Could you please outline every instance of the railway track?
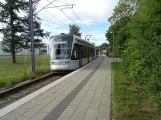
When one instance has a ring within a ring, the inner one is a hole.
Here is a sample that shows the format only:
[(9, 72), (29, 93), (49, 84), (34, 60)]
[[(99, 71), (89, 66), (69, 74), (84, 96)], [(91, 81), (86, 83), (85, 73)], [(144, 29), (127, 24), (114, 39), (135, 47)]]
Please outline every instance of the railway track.
[(37, 79), (27, 81), (23, 83), (21, 83), (17, 85), (16, 86), (6, 90), (2, 91), (0, 91), (0, 109), (3, 108), (8, 105), (22, 98), (39, 89), (53, 82), (67, 74), (57, 74), (51, 73), (49, 74), (48, 74)]

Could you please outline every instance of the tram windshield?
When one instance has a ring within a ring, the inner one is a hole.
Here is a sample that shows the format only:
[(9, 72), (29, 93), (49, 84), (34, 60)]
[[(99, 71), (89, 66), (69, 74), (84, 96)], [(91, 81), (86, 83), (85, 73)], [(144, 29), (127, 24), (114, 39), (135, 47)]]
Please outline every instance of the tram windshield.
[(69, 59), (71, 54), (71, 49), (73, 40), (72, 38), (74, 37), (67, 35), (65, 36), (60, 36), (52, 38), (51, 43), (51, 47), (52, 45), (51, 50), (51, 59)]

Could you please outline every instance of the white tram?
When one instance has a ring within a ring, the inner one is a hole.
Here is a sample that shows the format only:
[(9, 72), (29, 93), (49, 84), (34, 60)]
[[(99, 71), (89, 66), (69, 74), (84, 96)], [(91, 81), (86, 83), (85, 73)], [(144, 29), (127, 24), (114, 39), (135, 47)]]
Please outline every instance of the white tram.
[(74, 35), (68, 34), (60, 34), (62, 35), (53, 36), (51, 37), (49, 42), (50, 56), (50, 65), (51, 71), (56, 72), (60, 72), (71, 71), (79, 68), (95, 59), (98, 55), (96, 51), (96, 49), (94, 45), (82, 39), (81, 38)]

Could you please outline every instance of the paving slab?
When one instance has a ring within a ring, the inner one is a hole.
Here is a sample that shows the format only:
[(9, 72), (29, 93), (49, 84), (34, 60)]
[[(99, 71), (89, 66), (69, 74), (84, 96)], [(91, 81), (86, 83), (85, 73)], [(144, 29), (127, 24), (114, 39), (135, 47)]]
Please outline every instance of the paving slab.
[(43, 120), (43, 118), (49, 113), (40, 112), (39, 113), (35, 115), (35, 116), (30, 119), (31, 120)]
[[(89, 64), (78, 70), (77, 70), (69, 75), (66, 76), (60, 80), (58, 80), (59, 82), (50, 84), (48, 89), (44, 88), (40, 94), (36, 93), (34, 93), (38, 96), (33, 97), (27, 102), (18, 107), (13, 111), (9, 112), (4, 118), (4, 116), (0, 118), (0, 120), (35, 120), (47, 120), (48, 116), (52, 117), (52, 112), (56, 109), (55, 111), (62, 109), (62, 112), (55, 118), (58, 120), (109, 120), (110, 118), (110, 112), (111, 90), (111, 62), (112, 60), (106, 57), (99, 57), (99, 58)], [(69, 96), (73, 97), (72, 100)], [(63, 107), (64, 104), (67, 107)], [(77, 92), (78, 88), (80, 90)], [(83, 85), (82, 87), (79, 85)], [(73, 95), (69, 94), (73, 93)], [(63, 103), (61, 102), (64, 101)]]
[(100, 106), (100, 101), (98, 101), (92, 100), (90, 104), (89, 109), (98, 110)]
[[(74, 102), (78, 105), (74, 113), (72, 114), (76, 116), (85, 114), (84, 117), (80, 117), (81, 120), (110, 120), (110, 114), (111, 90), (111, 61), (107, 58), (105, 58), (101, 65), (95, 73), (90, 79), (88, 83), (86, 84), (82, 90), (83, 92), (84, 90), (83, 95), (81, 91), (80, 92), (76, 97), (80, 95), (82, 96), (81, 99), (75, 99)], [(70, 120), (74, 120), (74, 117), (72, 117), (74, 116), (70, 117)], [(75, 119), (76, 120), (79, 118), (77, 117)], [(109, 74), (110, 76), (108, 76)], [(83, 100), (82, 98), (83, 96)], [(89, 83), (91, 84), (88, 84)]]
[(27, 117), (31, 117), (30, 118), (37, 114), (40, 110), (41, 112), (41, 109), (44, 107), (42, 106), (38, 105), (36, 106), (32, 109), (29, 110), (23, 114), (23, 116)]
[(89, 105), (88, 103), (80, 103), (76, 111), (76, 113), (84, 113), (85, 114), (87, 112)]
[(88, 109), (88, 110), (85, 116), (84, 120), (96, 120), (97, 118), (98, 110)]
[(14, 120), (18, 118), (20, 115), (21, 117), (21, 114), (25, 113), (30, 109), (22, 108), (14, 112), (14, 114), (11, 114), (4, 118), (3, 120)]
[(72, 117), (73, 114), (77, 107), (78, 106), (68, 106), (60, 116), (64, 117), (68, 117), (68, 118)]
[(85, 115), (86, 114), (80, 113), (76, 113), (78, 112), (74, 113), (71, 119), (69, 120), (83, 120)]
[(98, 117), (97, 120), (107, 120), (107, 118), (102, 118)]
[(60, 116), (57, 120), (70, 120), (70, 118)]

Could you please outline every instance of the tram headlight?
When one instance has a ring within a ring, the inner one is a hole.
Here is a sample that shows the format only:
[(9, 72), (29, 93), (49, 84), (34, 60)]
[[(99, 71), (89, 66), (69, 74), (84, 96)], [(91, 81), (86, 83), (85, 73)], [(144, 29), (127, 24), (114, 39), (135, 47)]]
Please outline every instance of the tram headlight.
[(52, 64), (56, 64), (56, 62), (51, 62)]
[(67, 64), (70, 62), (68, 61), (63, 62), (66, 64)]
[(54, 65), (58, 65), (69, 64), (69, 61), (66, 61), (62, 62), (50, 62)]

